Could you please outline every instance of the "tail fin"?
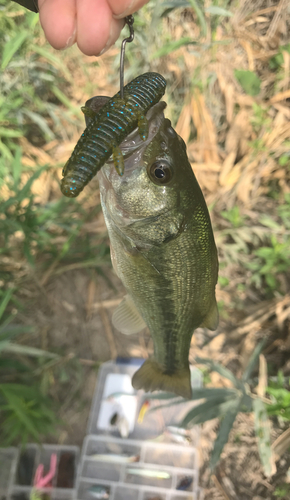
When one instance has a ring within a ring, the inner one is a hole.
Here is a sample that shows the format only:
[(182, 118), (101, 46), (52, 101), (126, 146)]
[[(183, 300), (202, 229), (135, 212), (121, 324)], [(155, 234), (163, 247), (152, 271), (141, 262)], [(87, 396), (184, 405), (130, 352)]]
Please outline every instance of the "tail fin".
[(172, 392), (185, 398), (190, 399), (192, 395), (190, 376), (190, 371), (189, 367), (182, 370), (178, 370), (172, 374), (168, 374), (164, 373), (156, 361), (152, 359), (147, 359), (140, 368), (134, 375), (132, 379), (132, 384), (135, 389), (143, 389), (151, 392), (157, 390)]

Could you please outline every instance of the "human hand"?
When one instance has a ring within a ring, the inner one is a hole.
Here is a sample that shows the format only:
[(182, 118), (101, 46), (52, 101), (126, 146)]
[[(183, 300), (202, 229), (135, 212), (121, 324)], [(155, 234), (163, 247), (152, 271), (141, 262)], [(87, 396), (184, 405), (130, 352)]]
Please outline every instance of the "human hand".
[(40, 21), (48, 42), (56, 49), (63, 49), (71, 46), (76, 42), (80, 50), (87, 55), (101, 55), (111, 47), (117, 39), (124, 25), (124, 17), (135, 12), (150, 0), (38, 0)]

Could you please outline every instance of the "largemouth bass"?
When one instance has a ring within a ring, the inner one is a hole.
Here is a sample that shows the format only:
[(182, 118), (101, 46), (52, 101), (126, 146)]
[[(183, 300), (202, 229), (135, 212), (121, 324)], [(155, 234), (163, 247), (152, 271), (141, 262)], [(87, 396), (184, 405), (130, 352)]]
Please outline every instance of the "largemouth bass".
[(191, 398), (190, 372), (188, 359), (191, 340), (194, 330), (201, 325), (215, 331), (218, 323), (218, 316), (215, 293), (218, 271), (217, 253), (209, 215), (203, 195), (188, 160), (184, 141), (179, 137), (163, 114), (166, 103), (160, 102), (150, 109), (146, 116), (149, 126), (149, 132), (146, 141), (141, 140), (137, 130), (131, 133), (120, 146), (125, 162), (124, 176), (119, 176), (112, 161), (105, 164), (98, 173), (102, 207), (109, 234), (113, 267), (126, 288), (128, 294), (113, 315), (113, 324), (124, 334), (136, 333), (148, 325), (154, 344), (154, 356), (145, 361), (132, 378), (133, 388), (147, 391), (162, 390), (173, 392), (186, 398)]
[(91, 98), (82, 109), (85, 115), (87, 126), (76, 145), (72, 154), (63, 169), (63, 178), (61, 182), (61, 192), (68, 197), (76, 197), (96, 174), (113, 153), (115, 167), (119, 175), (123, 174), (124, 167), (123, 156), (118, 146), (137, 126), (142, 140), (146, 139), (148, 134), (147, 121), (144, 116), (150, 108), (159, 101), (165, 92), (166, 82), (164, 78), (157, 73), (150, 72), (139, 76), (124, 87), (124, 98), (120, 98), (120, 92), (111, 98)]

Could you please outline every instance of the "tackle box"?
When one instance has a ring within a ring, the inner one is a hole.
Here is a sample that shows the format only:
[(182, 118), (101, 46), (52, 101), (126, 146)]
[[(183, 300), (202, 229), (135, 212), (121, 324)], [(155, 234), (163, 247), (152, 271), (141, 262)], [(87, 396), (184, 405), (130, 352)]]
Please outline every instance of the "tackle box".
[(19, 448), (12, 448), (0, 449), (0, 500), (29, 500), (32, 489), (36, 469), (39, 464), (43, 464), (44, 468), (44, 474), (47, 474), (50, 467), (51, 454), (55, 453), (57, 457), (56, 473), (52, 483), (52, 487), (39, 490), (41, 493), (41, 498), (48, 500), (73, 500), (75, 492), (76, 479), (79, 460), (79, 448), (75, 446), (57, 445), (44, 444), (40, 446), (35, 444), (27, 444), (23, 450)]
[[(103, 497), (109, 500), (197, 500), (201, 498), (198, 482), (197, 448), (199, 433), (198, 426), (183, 435), (176, 428), (188, 412), (197, 402), (187, 401), (177, 404), (172, 404), (178, 399), (163, 399), (164, 393), (156, 393), (153, 400), (143, 391), (136, 391), (132, 388), (131, 379), (144, 360), (118, 360), (102, 364), (99, 373), (85, 440), (83, 444), (78, 472), (75, 500), (91, 500), (102, 497), (93, 494), (89, 489), (97, 486), (99, 495), (101, 490), (105, 493)], [(193, 388), (201, 387), (202, 377), (199, 370), (191, 368), (191, 383)], [(159, 407), (165, 404), (169, 405), (163, 409)], [(118, 425), (118, 419), (125, 425)], [(137, 461), (125, 462), (134, 458)], [(147, 405), (147, 411), (143, 411)]]
[[(44, 464), (44, 474), (49, 470), (51, 454), (57, 453), (57, 471), (52, 483), (52, 487), (40, 490), (42, 500), (93, 500), (101, 497), (90, 492), (91, 486), (97, 486), (107, 494), (102, 498), (109, 500), (201, 500), (202, 492), (198, 487), (198, 472), (197, 449), (200, 428), (196, 427), (187, 432), (178, 431), (177, 427), (187, 413), (196, 403), (192, 400), (175, 405), (175, 400), (166, 400), (163, 393), (154, 393), (154, 400), (143, 391), (135, 391), (131, 384), (131, 378), (144, 360), (134, 359), (119, 359), (105, 363), (100, 368), (85, 438), (80, 456), (78, 447), (72, 446), (44, 444), (40, 446), (33, 444), (28, 444), (25, 449), (13, 448), (0, 449), (0, 500), (30, 500), (35, 472), (39, 464)], [(200, 371), (191, 367), (191, 383), (193, 388), (201, 387), (202, 377)], [(103, 455), (102, 461), (97, 461), (93, 455)], [(123, 457), (130, 457), (131, 462), (122, 462)], [(62, 475), (63, 466), (66, 471), (66, 481)], [(159, 406), (168, 405), (163, 408)]]

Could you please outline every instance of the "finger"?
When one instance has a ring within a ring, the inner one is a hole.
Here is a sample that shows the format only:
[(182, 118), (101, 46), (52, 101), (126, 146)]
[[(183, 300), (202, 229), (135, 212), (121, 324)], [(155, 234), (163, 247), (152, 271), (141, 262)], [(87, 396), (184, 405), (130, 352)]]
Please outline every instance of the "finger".
[(109, 48), (117, 39), (123, 26), (123, 21), (114, 19), (110, 6), (108, 4), (107, 0), (98, 0), (98, 3), (94, 0), (77, 0), (77, 42), (78, 46), (82, 52), (88, 55), (98, 55)]
[(108, 0), (108, 3), (113, 13), (115, 18), (123, 18), (127, 15), (132, 14), (138, 10), (150, 0)]
[(46, 37), (49, 43), (56, 49), (61, 49), (73, 44), (75, 40), (76, 24), (76, 7), (75, 0), (38, 0), (40, 21)]

